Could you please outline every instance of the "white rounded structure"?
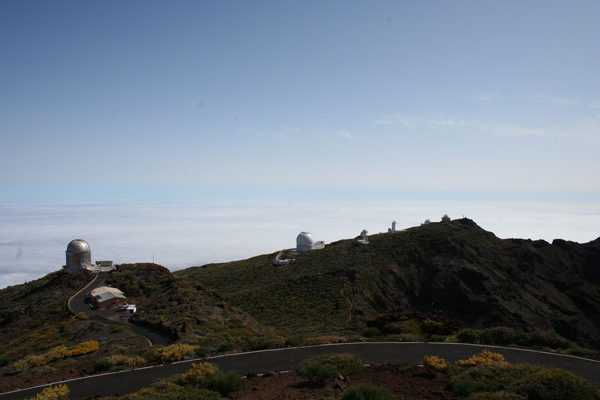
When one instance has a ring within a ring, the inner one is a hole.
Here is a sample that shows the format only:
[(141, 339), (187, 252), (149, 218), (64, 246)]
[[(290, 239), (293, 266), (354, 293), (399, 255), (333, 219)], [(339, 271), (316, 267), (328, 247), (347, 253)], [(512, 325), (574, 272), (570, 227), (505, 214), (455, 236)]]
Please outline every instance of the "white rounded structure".
[(66, 252), (66, 263), (65, 268), (69, 268), (69, 273), (77, 272), (82, 270), (86, 267), (91, 265), (91, 250), (89, 244), (85, 240), (81, 239), (75, 239), (68, 244)]
[(298, 253), (314, 249), (313, 248), (315, 243), (313, 236), (310, 232), (301, 232), (297, 237), (296, 241), (297, 245), (296, 249)]

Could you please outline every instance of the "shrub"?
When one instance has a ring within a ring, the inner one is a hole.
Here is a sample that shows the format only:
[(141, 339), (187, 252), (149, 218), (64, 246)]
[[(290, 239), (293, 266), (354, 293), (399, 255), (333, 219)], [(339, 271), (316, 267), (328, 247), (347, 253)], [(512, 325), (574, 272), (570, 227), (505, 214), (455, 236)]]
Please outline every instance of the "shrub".
[(223, 342), (218, 345), (217, 350), (222, 353), (225, 353), (237, 349), (237, 347), (234, 343), (230, 342)]
[(275, 339), (267, 338), (251, 338), (246, 341), (244, 348), (248, 351), (255, 351), (260, 350), (271, 349), (281, 347), (281, 342)]
[(219, 393), (223, 396), (228, 396), (230, 393), (242, 390), (247, 387), (247, 383), (245, 379), (241, 378), (237, 372), (233, 371), (223, 372), (219, 371), (203, 379), (202, 380), (202, 386), (207, 389), (215, 391)]
[(6, 355), (0, 355), (0, 367), (4, 366), (12, 362), (13, 359), (12, 358), (10, 355), (4, 354)]
[(420, 327), (419, 323), (413, 320), (406, 321), (400, 322), (395, 322), (388, 324), (383, 327), (383, 332), (389, 334), (414, 334), (418, 335), (422, 333), (421, 327)]
[(79, 320), (88, 320), (88, 319), (87, 315), (83, 312), (82, 312), (73, 316), (69, 319), (69, 323), (70, 321), (71, 323)]
[(69, 356), (73, 357), (76, 356), (88, 354), (98, 350), (99, 348), (99, 344), (98, 342), (94, 340), (90, 340), (79, 344), (72, 348), (69, 352)]
[(325, 364), (317, 360), (308, 359), (303, 361), (297, 371), (298, 374), (306, 377), (313, 381), (313, 382), (322, 383), (339, 375), (338, 371), (336, 369), (332, 364), (328, 363)]
[(64, 399), (68, 396), (69, 391), (68, 387), (64, 384), (53, 387), (51, 386), (45, 389), (35, 397), (31, 400), (53, 400)]
[(146, 363), (146, 361), (143, 357), (139, 356), (131, 356), (133, 357), (128, 357), (123, 360), (123, 365), (130, 367), (134, 367)]
[(468, 374), (462, 374), (457, 376), (452, 379), (451, 387), (451, 391), (456, 394), (462, 396), (467, 396), (475, 392), (477, 385), (475, 379)]
[(190, 357), (194, 356), (195, 346), (188, 345), (182, 344), (174, 344), (169, 346), (160, 348), (155, 351), (154, 357), (162, 362), (173, 362), (178, 361), (186, 357)]
[(302, 361), (297, 372), (300, 375), (305, 376), (316, 382), (323, 382), (340, 374), (345, 376), (362, 371), (364, 367), (364, 362), (359, 356), (348, 353), (329, 353), (322, 355), (316, 356)]
[[(154, 400), (158, 399), (163, 400), (221, 400), (221, 395), (217, 392), (201, 388), (190, 386), (179, 386), (172, 383), (168, 383), (155, 387), (142, 389), (138, 392), (122, 398), (128, 400)], [(116, 400), (119, 398), (112, 398), (105, 398), (105, 400)]]
[(571, 347), (571, 342), (563, 338), (559, 335), (553, 332), (548, 332), (536, 331), (532, 333), (531, 332), (528, 345), (532, 346), (545, 347), (555, 349), (567, 349)]
[(364, 368), (364, 361), (357, 355), (349, 353), (331, 353), (323, 355), (314, 357), (313, 358), (320, 360), (324, 363), (328, 363), (332, 364), (341, 375), (345, 376), (362, 371)]
[(340, 399), (341, 400), (395, 400), (395, 399), (392, 393), (389, 389), (373, 385), (374, 384), (360, 384), (351, 387), (345, 390)]
[(214, 374), (219, 371), (218, 367), (210, 363), (205, 362), (198, 364), (193, 363), (191, 369), (187, 372), (182, 375), (182, 381), (189, 383), (199, 383), (202, 379)]
[(489, 343), (496, 345), (506, 345), (513, 344), (524, 345), (527, 343), (529, 336), (527, 333), (510, 328), (506, 327), (496, 327), (488, 329), (489, 339)]
[(457, 333), (456, 337), (459, 342), (466, 343), (488, 343), (488, 331), (482, 330), (464, 329)]
[(363, 330), (360, 335), (368, 338), (371, 338), (377, 336), (379, 336), (381, 332), (375, 327), (370, 327), (363, 329)]
[(109, 360), (105, 358), (99, 360), (94, 363), (93, 368), (94, 372), (103, 372), (107, 371), (112, 367), (115, 365), (109, 361)]
[(285, 346), (290, 347), (296, 347), (301, 346), (304, 342), (304, 338), (300, 337), (290, 337), (285, 339)]
[(199, 346), (194, 349), (194, 356), (197, 357), (203, 357), (209, 354), (210, 350), (208, 348)]
[(545, 369), (530, 376), (524, 380), (524, 384), (535, 385), (541, 385), (551, 393), (555, 399), (560, 400), (575, 399), (582, 400), (593, 399), (595, 400), (600, 399), (600, 392), (597, 387), (590, 382), (577, 376), (570, 372), (559, 369)]
[(504, 361), (504, 357), (500, 354), (491, 352), (487, 350), (483, 350), (479, 355), (475, 355), (470, 358), (466, 360), (460, 360), (455, 363), (462, 367), (472, 367), (477, 365), (486, 364), (490, 364), (509, 365)]
[(445, 360), (440, 358), (436, 356), (425, 356), (423, 362), (424, 367), (430, 372), (444, 372), (447, 367)]

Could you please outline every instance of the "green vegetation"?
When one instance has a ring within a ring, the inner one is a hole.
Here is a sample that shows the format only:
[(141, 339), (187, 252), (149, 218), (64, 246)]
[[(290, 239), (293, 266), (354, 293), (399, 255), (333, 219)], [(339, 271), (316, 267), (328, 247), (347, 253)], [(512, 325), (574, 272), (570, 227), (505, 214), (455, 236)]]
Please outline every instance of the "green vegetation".
[(395, 400), (395, 399), (392, 393), (389, 389), (376, 386), (372, 384), (359, 384), (346, 389), (340, 398), (340, 400)]
[[(206, 363), (192, 364), (192, 369), (181, 375), (176, 375), (170, 378), (156, 382), (149, 388), (143, 389), (135, 393), (119, 397), (119, 399), (126, 400), (218, 400), (229, 395), (229, 394), (246, 388), (246, 381), (233, 371), (225, 372), (220, 371), (214, 364)], [(104, 400), (116, 400), (116, 398), (110, 397), (105, 397)]]
[[(442, 321), (391, 321), (381, 326), (369, 325), (374, 315), (419, 311), (423, 313), (440, 310), (459, 319), (463, 326), (475, 323), (486, 326), (510, 326), (516, 331), (534, 330), (525, 342), (532, 346), (582, 350), (570, 342), (600, 346), (600, 328), (589, 316), (594, 315), (564, 304), (584, 304), (581, 292), (594, 293), (594, 271), (591, 267), (599, 258), (598, 243), (553, 245), (542, 241), (536, 242), (513, 239), (503, 240), (484, 230), (467, 218), (445, 223), (432, 223), (395, 233), (372, 235), (367, 246), (358, 244), (356, 239), (341, 240), (327, 245), (324, 249), (297, 254), (294, 261), (285, 266), (274, 266), (275, 253), (263, 255), (244, 260), (187, 269), (174, 273), (179, 277), (200, 283), (227, 296), (232, 305), (245, 311), (263, 326), (270, 327), (283, 336), (364, 336), (406, 341), (413, 340), (448, 341), (459, 329), (459, 325), (450, 326)], [(519, 337), (503, 337), (504, 332), (491, 332), (491, 341), (518, 343), (525, 341)], [(562, 339), (551, 344), (550, 337), (536, 337), (535, 332), (556, 332)], [(600, 312), (600, 301), (585, 306)], [(553, 278), (559, 269), (561, 273), (560, 283)]]
[(250, 339), (260, 337), (275, 339), (279, 337), (272, 332), (262, 327), (246, 314), (230, 305), (227, 299), (218, 293), (207, 289), (201, 284), (176, 277), (165, 268), (154, 264), (127, 264), (119, 266), (119, 270), (111, 274), (106, 282), (122, 290), (127, 297), (135, 297), (138, 311), (130, 322), (150, 327), (165, 334), (178, 343), (197, 346), (210, 349), (215, 348), (221, 343), (230, 342), (237, 348), (241, 348)]
[(218, 371), (202, 379), (201, 384), (206, 389), (218, 392), (223, 396), (227, 396), (231, 393), (245, 389), (247, 385), (246, 381), (240, 377), (238, 373), (234, 371), (222, 372), (223, 371)]
[(162, 362), (174, 362), (179, 361), (187, 357), (191, 358), (191, 357), (195, 356), (195, 351), (197, 347), (189, 345), (177, 343), (166, 347), (159, 346), (155, 346), (154, 357), (158, 360)]
[(35, 397), (30, 400), (59, 400), (66, 399), (70, 391), (69, 390), (67, 385), (63, 384), (59, 385), (53, 387), (51, 386), (45, 389)]
[(459, 360), (456, 364), (459, 368), (447, 368), (444, 360), (434, 356), (425, 357), (424, 364), (428, 370), (436, 372), (443, 372), (452, 376), (451, 390), (457, 395), (466, 396), (470, 399), (511, 399), (526, 398), (545, 400), (554, 400), (583, 399), (596, 400), (600, 399), (600, 391), (597, 386), (564, 370), (547, 368), (526, 364), (520, 364), (512, 365), (506, 362), (501, 355), (484, 350), (480, 353), (466, 360)]
[(316, 382), (322, 383), (327, 380), (340, 375), (345, 376), (362, 371), (364, 367), (364, 362), (359, 356), (348, 353), (330, 353), (317, 356), (302, 361), (297, 372), (300, 376), (305, 376)]
[(99, 350), (99, 345), (97, 341), (91, 340), (77, 345), (71, 348), (70, 349), (64, 346), (59, 346), (41, 355), (29, 355), (11, 365), (9, 372), (15, 374), (30, 369), (30, 368), (43, 366), (51, 362), (68, 357), (74, 357), (90, 353)]

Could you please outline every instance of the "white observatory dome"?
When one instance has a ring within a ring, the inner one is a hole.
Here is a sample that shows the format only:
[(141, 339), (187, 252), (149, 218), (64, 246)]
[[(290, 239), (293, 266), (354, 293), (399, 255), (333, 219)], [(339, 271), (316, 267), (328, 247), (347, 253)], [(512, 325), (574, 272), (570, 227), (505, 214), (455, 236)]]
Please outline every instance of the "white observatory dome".
[(301, 232), (297, 237), (297, 251), (300, 252), (306, 251), (312, 249), (315, 243), (315, 241), (311, 233), (309, 232)]

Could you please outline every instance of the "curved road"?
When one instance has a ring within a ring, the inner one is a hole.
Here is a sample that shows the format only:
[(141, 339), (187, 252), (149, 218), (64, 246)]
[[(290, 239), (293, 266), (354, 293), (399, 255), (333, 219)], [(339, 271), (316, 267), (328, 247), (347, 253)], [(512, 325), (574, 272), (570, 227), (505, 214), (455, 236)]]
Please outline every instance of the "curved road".
[[(359, 355), (369, 364), (405, 363), (420, 364), (425, 355), (436, 355), (450, 362), (468, 358), (486, 348), (503, 355), (509, 363), (529, 363), (568, 370), (596, 384), (600, 384), (600, 362), (576, 357), (530, 350), (466, 344), (432, 343), (368, 343), (338, 344), (269, 350), (211, 357), (109, 374), (96, 375), (63, 382), (70, 388), (70, 398), (78, 398), (114, 395), (121, 395), (132, 393), (150, 385), (153, 380), (184, 372), (190, 368), (192, 362), (207, 361), (216, 364), (222, 371), (235, 370), (244, 375), (249, 372), (264, 373), (271, 371), (284, 371), (297, 369), (301, 360), (317, 355), (333, 352), (349, 352)], [(0, 400), (16, 400), (34, 397), (48, 385), (1, 394)]]
[(92, 290), (100, 286), (106, 279), (110, 272), (99, 272), (95, 279), (69, 299), (68, 306), (69, 310), (75, 314), (82, 312), (86, 314), (89, 319), (106, 324), (115, 325), (127, 325), (131, 327), (133, 331), (147, 338), (152, 344), (168, 345), (172, 343), (167, 337), (151, 329), (133, 324), (112, 320), (107, 317), (111, 314), (114, 315), (115, 309), (103, 310), (97, 310), (91, 309), (89, 305), (85, 301), (87, 294)]

